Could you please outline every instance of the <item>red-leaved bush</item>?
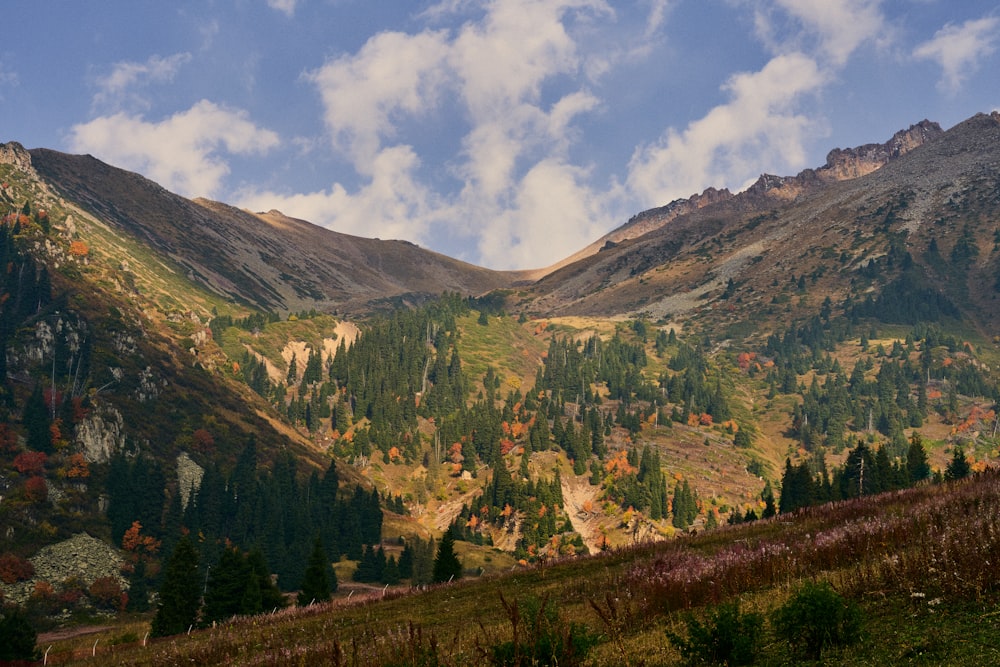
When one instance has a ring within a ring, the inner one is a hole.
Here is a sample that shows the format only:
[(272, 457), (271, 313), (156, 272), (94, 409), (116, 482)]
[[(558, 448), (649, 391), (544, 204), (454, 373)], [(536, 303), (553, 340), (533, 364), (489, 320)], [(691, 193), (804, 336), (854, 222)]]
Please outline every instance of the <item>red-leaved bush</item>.
[(0, 580), (7, 584), (12, 584), (18, 581), (23, 581), (29, 579), (34, 575), (35, 571), (33, 564), (26, 559), (9, 552), (0, 554)]

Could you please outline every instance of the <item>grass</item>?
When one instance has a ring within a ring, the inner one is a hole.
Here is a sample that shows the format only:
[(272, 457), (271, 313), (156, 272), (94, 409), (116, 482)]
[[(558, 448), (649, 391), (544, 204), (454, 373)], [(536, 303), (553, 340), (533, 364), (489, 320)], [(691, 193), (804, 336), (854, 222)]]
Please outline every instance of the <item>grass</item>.
[(518, 322), (516, 317), (508, 316), (500, 317), (490, 316), (486, 327), (477, 323), (478, 315), (470, 314), (457, 320), (461, 334), (459, 349), (465, 373), (476, 383), (481, 383), (488, 365), (492, 364), (501, 381), (500, 394), (504, 396), (514, 389), (524, 389), (533, 385), (536, 371), (548, 346), (548, 335), (535, 335), (536, 323), (529, 322), (522, 324)]
[[(993, 574), (1000, 554), (1000, 472), (989, 471), (964, 482), (920, 488), (807, 509), (791, 516), (721, 529), (663, 543), (642, 544), (599, 555), (419, 590), (361, 593), (310, 608), (285, 610), (269, 616), (244, 619), (141, 646), (141, 642), (107, 647), (123, 628), (55, 644), (50, 657), (55, 665), (75, 662), (70, 652), (92, 647), (95, 637), (103, 648), (88, 665), (221, 664), (331, 664), (376, 666), (399, 664), (492, 664), (490, 648), (512, 640), (511, 603), (550, 599), (565, 621), (583, 625), (600, 640), (581, 665), (680, 664), (681, 656), (666, 635), (686, 632), (685, 618), (711, 619), (718, 605), (739, 600), (742, 611), (758, 613), (769, 619), (803, 581), (826, 581), (861, 608), (863, 625), (859, 643), (827, 649), (818, 664), (913, 665), (932, 664), (975, 665), (995, 662), (1000, 652), (995, 638), (1000, 627), (1000, 583)], [(801, 664), (768, 621), (763, 628), (757, 665)], [(128, 630), (141, 638), (134, 625)]]

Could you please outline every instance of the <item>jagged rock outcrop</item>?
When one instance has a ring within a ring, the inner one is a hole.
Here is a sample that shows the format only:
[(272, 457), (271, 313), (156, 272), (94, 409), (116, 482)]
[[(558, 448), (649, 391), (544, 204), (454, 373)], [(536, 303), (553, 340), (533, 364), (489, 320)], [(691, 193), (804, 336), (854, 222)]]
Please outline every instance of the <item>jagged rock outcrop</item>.
[(31, 176), (37, 178), (37, 174), (34, 169), (30, 154), (20, 143), (14, 141), (6, 143), (0, 143), (0, 164), (9, 164)]
[(818, 176), (824, 180), (846, 180), (866, 175), (880, 168), (890, 161), (941, 135), (943, 131), (939, 124), (925, 119), (919, 123), (912, 125), (907, 129), (896, 132), (890, 140), (881, 144), (874, 143), (847, 149), (834, 149), (828, 153), (825, 165), (816, 170)]
[(88, 461), (94, 463), (100, 463), (108, 461), (113, 454), (121, 450), (125, 443), (125, 433), (123, 416), (115, 408), (102, 404), (87, 415), (76, 427), (76, 444)]

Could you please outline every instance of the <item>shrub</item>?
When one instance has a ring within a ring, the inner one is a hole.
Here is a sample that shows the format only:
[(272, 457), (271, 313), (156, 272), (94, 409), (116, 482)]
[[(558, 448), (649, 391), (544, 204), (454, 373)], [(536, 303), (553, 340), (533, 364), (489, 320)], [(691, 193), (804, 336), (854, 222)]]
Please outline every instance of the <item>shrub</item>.
[(699, 664), (750, 665), (755, 661), (759, 652), (764, 617), (757, 613), (740, 613), (738, 601), (717, 606), (705, 625), (689, 614), (685, 619), (688, 637), (686, 639), (672, 632), (667, 632), (668, 639), (675, 645), (689, 664)]
[(48, 488), (44, 478), (40, 476), (33, 476), (26, 481), (24, 488), (25, 497), (30, 501), (36, 503), (42, 503), (46, 501), (48, 497)]
[(795, 592), (789, 600), (776, 611), (772, 620), (776, 634), (790, 643), (795, 650), (812, 659), (820, 660), (823, 650), (829, 647), (849, 645), (859, 640), (862, 626), (861, 610), (856, 603), (843, 597), (827, 582), (815, 583), (809, 582)]
[(33, 564), (28, 560), (9, 552), (0, 555), (0, 581), (7, 584), (11, 584), (29, 579), (33, 576), (35, 572)]
[(89, 587), (89, 595), (95, 605), (100, 608), (115, 610), (121, 607), (123, 591), (118, 581), (113, 577), (101, 577), (94, 580)]
[(593, 633), (583, 624), (565, 622), (547, 596), (540, 600), (533, 598), (524, 601), (523, 606), (516, 600), (509, 603), (501, 594), (500, 598), (512, 626), (512, 640), (498, 643), (480, 650), (488, 663), (499, 667), (568, 666), (581, 664), (589, 651), (598, 642), (598, 635)]

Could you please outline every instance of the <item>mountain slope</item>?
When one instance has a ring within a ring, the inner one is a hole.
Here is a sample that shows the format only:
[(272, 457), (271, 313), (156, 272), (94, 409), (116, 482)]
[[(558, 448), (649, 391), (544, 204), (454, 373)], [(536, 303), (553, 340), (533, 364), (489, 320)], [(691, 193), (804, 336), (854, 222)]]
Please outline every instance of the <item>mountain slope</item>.
[(223, 204), (202, 199), (191, 201), (173, 194), (136, 174), (117, 169), (88, 156), (69, 155), (45, 149), (30, 150), (31, 162), (41, 178), (63, 197), (94, 213), (100, 219), (139, 239), (178, 264), (194, 280), (222, 296), (262, 310), (291, 312), (312, 309), (353, 312), (368, 309), (386, 299), (426, 298), (446, 290), (476, 295), (512, 283), (517, 274), (494, 272), (437, 254), (403, 241), (381, 241), (342, 234), (272, 212), (257, 215)]
[[(998, 202), (997, 175), (1000, 162), (1000, 113), (973, 117), (940, 135), (928, 124), (917, 125), (919, 141), (897, 135), (897, 143), (917, 146), (883, 162), (884, 166), (868, 171), (878, 160), (852, 163), (843, 159), (844, 153), (833, 153), (827, 167), (788, 178), (764, 176), (752, 187), (736, 196), (717, 193), (636, 217), (640, 220), (659, 215), (668, 221), (639, 237), (621, 241), (544, 277), (532, 290), (533, 299), (524, 306), (539, 314), (648, 315), (655, 319), (685, 317), (715, 308), (730, 279), (736, 288), (726, 306), (733, 321), (757, 313), (775, 296), (774, 289), (794, 276), (808, 275), (815, 291), (843, 301), (862, 269), (885, 255), (894, 239), (900, 242), (929, 279), (984, 329), (998, 323), (992, 287), (999, 266), (992, 245)], [(961, 241), (975, 248), (974, 259), (960, 276), (925, 256), (933, 238), (939, 254), (948, 258), (966, 229), (972, 238)]]

